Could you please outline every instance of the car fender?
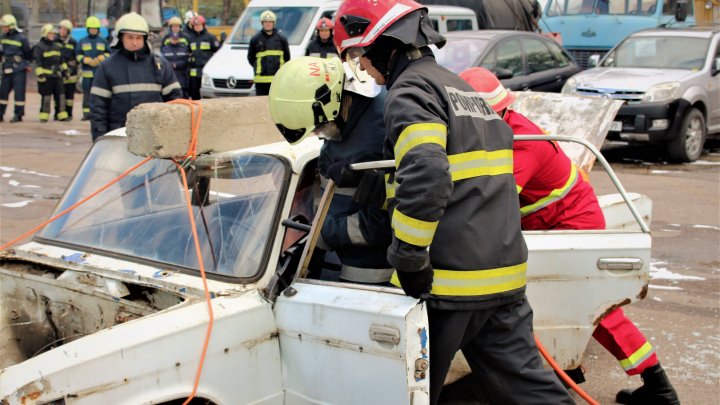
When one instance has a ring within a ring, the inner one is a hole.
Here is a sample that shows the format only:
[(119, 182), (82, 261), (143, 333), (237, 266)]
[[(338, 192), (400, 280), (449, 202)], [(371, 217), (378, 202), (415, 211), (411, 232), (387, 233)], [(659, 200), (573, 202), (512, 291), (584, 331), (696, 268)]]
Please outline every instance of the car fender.
[(704, 88), (697, 84), (693, 84), (684, 91), (681, 97), (683, 100), (687, 101), (689, 105), (694, 105), (699, 102), (703, 104), (703, 108), (700, 110), (703, 112), (703, 116), (707, 114), (706, 107), (708, 103), (707, 94)]

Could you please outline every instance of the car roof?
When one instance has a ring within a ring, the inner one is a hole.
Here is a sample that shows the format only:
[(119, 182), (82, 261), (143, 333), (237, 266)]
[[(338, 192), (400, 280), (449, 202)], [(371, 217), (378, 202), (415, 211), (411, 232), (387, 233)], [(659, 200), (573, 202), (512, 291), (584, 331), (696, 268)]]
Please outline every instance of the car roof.
[(469, 39), (478, 39), (491, 40), (497, 38), (516, 36), (531, 36), (544, 37), (541, 35), (533, 32), (512, 30), (479, 30), (477, 31), (455, 31), (444, 34), (448, 40), (456, 38)]
[(633, 34), (630, 36), (680, 36), (704, 38), (708, 38), (715, 34), (720, 33), (720, 24), (709, 24), (705, 25), (700, 25), (688, 27), (669, 27), (653, 28), (640, 31)]
[(446, 5), (424, 5), (428, 10), (430, 15), (436, 15), (449, 14), (455, 16), (465, 16), (476, 17), (475, 12), (471, 9), (465, 7)]

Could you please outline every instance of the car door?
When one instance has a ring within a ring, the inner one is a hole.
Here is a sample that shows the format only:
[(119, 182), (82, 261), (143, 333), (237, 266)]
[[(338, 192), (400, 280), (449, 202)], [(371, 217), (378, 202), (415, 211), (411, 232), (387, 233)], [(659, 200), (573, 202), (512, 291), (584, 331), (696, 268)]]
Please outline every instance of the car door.
[(493, 47), (488, 49), (488, 55), (481, 59), (479, 65), (485, 67), (492, 66), (492, 68), (488, 68), (501, 78), (503, 72), (513, 76), (501, 80), (502, 84), (510, 90), (525, 90), (529, 89), (529, 83), (524, 68), (522, 50), (520, 43), (517, 39), (507, 39), (497, 42)]
[(550, 50), (543, 40), (536, 38), (526, 36), (522, 38), (522, 44), (527, 66), (529, 89), (534, 91), (555, 92), (559, 92), (562, 86), (562, 77), (557, 66), (556, 61)]
[[(708, 121), (707, 125), (710, 131), (715, 132), (720, 132), (720, 73), (710, 76), (707, 87), (709, 107), (708, 110)], [(710, 68), (710, 73), (720, 62), (720, 35), (715, 35), (714, 41), (714, 45), (711, 45)]]

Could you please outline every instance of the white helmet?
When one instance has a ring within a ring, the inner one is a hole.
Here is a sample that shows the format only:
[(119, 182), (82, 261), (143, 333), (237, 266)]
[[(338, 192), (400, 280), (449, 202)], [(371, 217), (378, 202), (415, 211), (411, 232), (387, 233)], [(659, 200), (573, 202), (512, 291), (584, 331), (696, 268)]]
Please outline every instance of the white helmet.
[(192, 10), (189, 10), (185, 13), (184, 18), (184, 23), (187, 24), (192, 20), (192, 18), (196, 16), (198, 14)]

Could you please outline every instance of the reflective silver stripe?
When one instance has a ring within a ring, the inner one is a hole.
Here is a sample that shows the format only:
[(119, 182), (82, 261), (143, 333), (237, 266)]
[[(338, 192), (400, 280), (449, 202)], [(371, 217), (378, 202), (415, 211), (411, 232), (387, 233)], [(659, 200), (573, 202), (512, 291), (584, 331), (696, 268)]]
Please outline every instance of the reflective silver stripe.
[(356, 212), (355, 214), (348, 216), (346, 221), (346, 225), (349, 238), (353, 245), (358, 246), (366, 246), (367, 242), (364, 237), (360, 228), (359, 216)]
[(112, 92), (117, 94), (120, 93), (134, 92), (149, 91), (160, 92), (162, 88), (160, 84), (152, 83), (139, 83), (135, 84), (131, 84), (112, 86)]
[(113, 92), (109, 91), (109, 90), (98, 87), (93, 86), (91, 89), (90, 93), (104, 98), (111, 98), (113, 93)]
[(172, 83), (171, 84), (162, 88), (161, 93), (163, 96), (167, 95), (173, 91), (171, 90), (177, 89), (181, 89), (181, 87), (180, 85), (177, 81)]
[[(354, 196), (357, 189), (358, 188), (352, 187), (336, 187), (335, 194), (337, 194), (352, 197)], [(328, 178), (321, 176), (320, 177), (320, 185), (323, 190), (323, 192), (326, 187), (328, 182)]]
[(393, 268), (384, 269), (366, 268), (362, 268), (343, 264), (341, 267), (340, 278), (348, 281), (366, 283), (380, 283), (389, 282), (394, 272)]

